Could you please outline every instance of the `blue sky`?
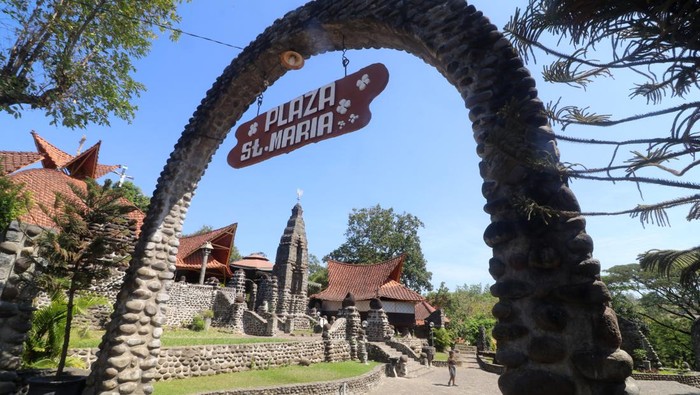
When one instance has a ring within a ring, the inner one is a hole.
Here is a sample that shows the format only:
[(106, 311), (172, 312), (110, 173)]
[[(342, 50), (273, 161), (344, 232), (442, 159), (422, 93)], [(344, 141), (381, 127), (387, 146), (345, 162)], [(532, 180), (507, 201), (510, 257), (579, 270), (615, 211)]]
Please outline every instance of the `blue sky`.
[[(262, 250), (272, 259), (296, 198), (297, 188), (304, 191), (302, 199), (310, 252), (321, 257), (342, 244), (350, 210), (379, 204), (416, 215), (426, 224), (419, 234), (435, 287), (444, 281), (452, 290), (458, 284), (494, 283), (487, 270), (491, 252), (481, 238), (489, 219), (482, 209), (484, 203), (468, 113), (456, 91), (433, 69), (408, 53), (386, 50), (348, 51), (349, 73), (376, 62), (384, 63), (390, 72), (389, 86), (371, 105), (373, 117), (369, 125), (360, 131), (314, 144), (238, 171), (226, 165), (226, 156), (236, 142), (233, 133), (224, 141), (199, 184), (184, 226), (185, 234), (206, 225), (219, 227), (238, 222), (236, 244), (243, 255)], [(174, 145), (187, 122), (214, 81), (240, 50), (183, 35), (175, 44), (163, 36), (156, 41), (149, 56), (137, 62), (136, 78), (149, 88), (137, 101), (140, 110), (131, 125), (115, 119), (110, 127), (92, 126), (83, 131), (52, 127), (42, 113), (27, 111), (19, 121), (0, 113), (0, 128), (4, 136), (0, 150), (34, 150), (29, 131), (34, 130), (66, 152), (74, 152), (83, 133), (87, 136), (86, 147), (102, 139), (101, 163), (127, 165), (135, 183), (150, 195)], [(595, 242), (594, 256), (606, 267), (634, 262), (637, 254), (651, 248), (688, 248), (697, 244), (691, 224), (685, 221), (686, 208), (670, 210), (672, 228), (642, 227), (638, 220), (627, 217), (589, 217), (588, 230)], [(244, 47), (276, 19), (305, 2), (300, 0), (258, 2), (207, 0), (181, 5), (182, 30)], [(584, 90), (545, 84), (539, 76), (542, 63), (529, 66), (537, 79), (541, 99), (546, 102), (563, 96), (566, 101), (590, 106), (593, 111), (623, 115), (637, 114), (649, 108), (644, 101), (627, 99), (630, 81), (625, 75), (605, 79)], [(310, 58), (303, 69), (289, 72), (265, 92), (261, 112), (343, 76), (340, 52)], [(621, 210), (680, 194), (668, 188), (643, 187), (644, 202), (634, 185), (574, 181), (571, 185), (585, 211)], [(581, 137), (615, 139), (666, 134), (668, 118), (610, 129), (571, 129), (569, 134)], [(563, 161), (601, 167), (608, 163), (611, 150), (559, 143)], [(517, 5), (525, 6), (524, 0), (506, 2), (481, 0), (471, 2), (502, 28)], [(239, 124), (255, 117), (256, 105), (252, 105)]]

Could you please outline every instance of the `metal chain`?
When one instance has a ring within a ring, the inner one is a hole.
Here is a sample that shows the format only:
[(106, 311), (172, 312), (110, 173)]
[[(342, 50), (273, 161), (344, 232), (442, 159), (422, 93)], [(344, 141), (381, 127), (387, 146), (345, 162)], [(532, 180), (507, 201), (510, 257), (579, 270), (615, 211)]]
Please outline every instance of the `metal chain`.
[(344, 69), (344, 73), (347, 78), (347, 67), (351, 61), (347, 58), (346, 54), (347, 50), (345, 46), (345, 39), (343, 34), (342, 41), (342, 64)]
[(259, 116), (260, 114), (260, 109), (262, 105), (263, 101), (263, 93), (260, 93), (257, 98), (257, 112), (256, 116)]
[[(256, 116), (259, 116), (260, 114), (260, 109), (263, 103), (264, 96), (262, 91), (257, 97), (257, 112)], [(269, 83), (267, 79), (266, 78), (263, 82), (263, 83), (265, 90), (269, 87)]]

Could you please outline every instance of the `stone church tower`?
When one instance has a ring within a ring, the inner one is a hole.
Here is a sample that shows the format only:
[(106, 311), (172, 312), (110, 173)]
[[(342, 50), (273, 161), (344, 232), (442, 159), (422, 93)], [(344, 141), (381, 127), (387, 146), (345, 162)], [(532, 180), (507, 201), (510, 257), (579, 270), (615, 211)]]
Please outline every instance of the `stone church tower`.
[(308, 301), (307, 293), (308, 277), (308, 247), (302, 208), (299, 202), (292, 208), (292, 214), (288, 221), (278, 247), (273, 273), (277, 277), (279, 286), (279, 296), (276, 310), (278, 314), (288, 313), (293, 314), (305, 314)]

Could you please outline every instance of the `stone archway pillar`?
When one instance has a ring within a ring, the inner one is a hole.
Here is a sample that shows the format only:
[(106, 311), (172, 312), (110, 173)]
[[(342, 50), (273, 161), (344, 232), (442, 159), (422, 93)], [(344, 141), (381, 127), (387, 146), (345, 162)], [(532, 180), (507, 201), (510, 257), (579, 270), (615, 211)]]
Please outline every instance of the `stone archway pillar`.
[(484, 15), (462, 0), (316, 0), (290, 13), (271, 25), (231, 63), (210, 89), (183, 132), (160, 177), (144, 227), (93, 372), (90, 391), (108, 393), (151, 393), (152, 372), (159, 351), (167, 290), (172, 279), (180, 231), (191, 196), (216, 148), (257, 95), (288, 71), (279, 63), (279, 54), (291, 49), (307, 57), (334, 50), (378, 47), (406, 50), (436, 68), (457, 90), (466, 103), (480, 161), (479, 172), (483, 180), (482, 190), (491, 222), (484, 234), (484, 241), (494, 249), (488, 269), (496, 280), (491, 292), (500, 299), (493, 312), (499, 321), (493, 332), (499, 347), (498, 359), (508, 367), (498, 382), (504, 394), (635, 394), (636, 387), (631, 380), (631, 357), (619, 349), (621, 338), (614, 313), (609, 307), (610, 295), (599, 277), (600, 265), (592, 256), (593, 242), (585, 231), (585, 218), (550, 215), (562, 211), (579, 212), (579, 206), (561, 169), (556, 143), (535, 88), (535, 82), (508, 41)]

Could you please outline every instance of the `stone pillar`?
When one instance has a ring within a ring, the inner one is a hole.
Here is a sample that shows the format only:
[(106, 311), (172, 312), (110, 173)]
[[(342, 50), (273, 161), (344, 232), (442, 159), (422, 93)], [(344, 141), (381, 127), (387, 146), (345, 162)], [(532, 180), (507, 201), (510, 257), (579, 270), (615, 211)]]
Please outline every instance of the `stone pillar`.
[(367, 336), (369, 341), (378, 342), (383, 342), (387, 340), (391, 337), (391, 331), (388, 318), (379, 299), (374, 298), (370, 300), (370, 309), (368, 313), (368, 319)]
[(269, 336), (273, 337), (277, 335), (278, 329), (277, 315), (273, 312), (267, 312), (260, 315), (267, 321), (265, 332), (265, 336)]
[(328, 322), (323, 327), (322, 337), (324, 346), (324, 362), (333, 362), (332, 353), (332, 340), (330, 336), (330, 332), (331, 326)]
[(36, 267), (31, 257), (34, 252), (32, 239), (36, 238), (42, 231), (40, 227), (29, 225), (21, 225), (14, 220), (10, 225), (1, 240), (0, 245), (0, 394), (16, 392), (18, 381), (17, 371), (20, 367), (24, 341), (31, 326), (33, 308), (32, 301), (39, 291), (33, 284)]
[(275, 312), (278, 301), (278, 289), (277, 280), (275, 276), (270, 277), (266, 275), (261, 281), (260, 291), (257, 296), (257, 310), (259, 311), (263, 303), (267, 303), (267, 311), (271, 312)]
[(257, 297), (258, 293), (257, 288), (257, 284), (253, 283), (251, 285), (251, 291), (249, 296), (248, 305), (248, 309), (252, 311), (256, 311), (257, 306), (256, 305)]
[(366, 364), (368, 360), (368, 353), (366, 345), (367, 341), (367, 338), (364, 330), (360, 328), (358, 335), (358, 358), (361, 363), (365, 363)]
[(344, 317), (346, 320), (346, 339), (349, 343), (350, 347), (350, 358), (354, 360), (358, 358), (358, 348), (357, 350), (358, 335), (361, 328), (361, 317), (355, 305), (355, 300), (352, 294), (348, 293), (342, 304), (343, 308), (339, 313), (339, 317)]
[(488, 339), (486, 335), (485, 327), (484, 326), (480, 326), (476, 344), (476, 347), (478, 351), (490, 351), (490, 345)]
[(232, 311), (231, 318), (232, 322), (231, 324), (234, 330), (239, 331), (242, 333), (244, 332), (243, 322), (243, 318), (244, 312), (248, 309), (244, 299), (243, 300), (240, 296), (236, 296), (236, 300), (232, 307)]
[(245, 296), (246, 292), (245, 291), (245, 282), (246, 280), (245, 273), (242, 269), (238, 269), (240, 270), (235, 271), (232, 279), (233, 287), (235, 288), (236, 296), (241, 295)]

